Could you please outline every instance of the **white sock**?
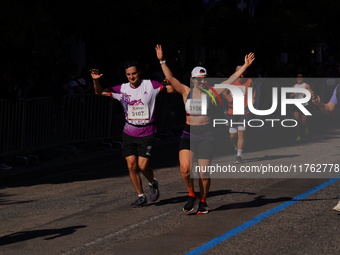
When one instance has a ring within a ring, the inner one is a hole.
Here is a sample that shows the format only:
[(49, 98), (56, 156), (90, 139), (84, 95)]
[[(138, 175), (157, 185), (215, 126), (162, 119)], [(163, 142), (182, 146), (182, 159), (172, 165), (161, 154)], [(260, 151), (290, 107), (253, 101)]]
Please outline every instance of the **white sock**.
[(241, 158), (243, 151), (244, 150), (237, 150), (237, 156), (240, 156)]
[(138, 194), (138, 197), (143, 197), (144, 196), (143, 192), (142, 194)]

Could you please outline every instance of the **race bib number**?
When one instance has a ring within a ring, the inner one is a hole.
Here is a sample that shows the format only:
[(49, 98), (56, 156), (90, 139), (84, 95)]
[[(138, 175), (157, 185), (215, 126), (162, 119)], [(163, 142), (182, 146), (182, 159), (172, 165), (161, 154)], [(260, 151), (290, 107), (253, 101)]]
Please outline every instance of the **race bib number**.
[(132, 106), (134, 105), (128, 105), (128, 120), (134, 121), (143, 120), (149, 120), (149, 113), (147, 105), (138, 105)]
[(190, 115), (202, 115), (202, 104), (201, 99), (188, 99), (187, 102), (187, 110)]

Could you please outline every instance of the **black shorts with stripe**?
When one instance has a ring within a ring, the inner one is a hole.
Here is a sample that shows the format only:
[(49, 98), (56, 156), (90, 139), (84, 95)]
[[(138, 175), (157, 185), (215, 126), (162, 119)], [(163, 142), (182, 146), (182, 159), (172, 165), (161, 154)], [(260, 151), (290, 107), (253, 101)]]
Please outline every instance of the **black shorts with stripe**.
[(135, 137), (125, 134), (127, 133), (122, 133), (122, 155), (123, 157), (127, 157), (133, 155), (149, 158), (151, 157), (153, 145), (154, 143), (154, 134), (148, 136), (142, 137)]

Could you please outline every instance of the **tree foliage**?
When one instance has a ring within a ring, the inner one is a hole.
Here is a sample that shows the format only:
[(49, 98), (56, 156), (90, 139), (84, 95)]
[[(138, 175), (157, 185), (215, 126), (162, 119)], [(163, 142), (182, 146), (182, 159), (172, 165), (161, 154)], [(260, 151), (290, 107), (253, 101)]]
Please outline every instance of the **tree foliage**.
[(189, 51), (194, 51), (197, 45), (204, 45), (207, 51), (218, 48), (227, 51), (231, 58), (242, 55), (250, 50), (255, 52), (263, 59), (271, 59), (282, 51), (286, 50), (290, 52), (295, 61), (306, 57), (315, 44), (320, 43), (329, 44), (337, 55), (339, 48), (339, 41), (337, 33), (337, 12), (340, 6), (339, 1), (325, 0), (310, 1), (306, 0), (260, 0), (253, 17), (247, 12), (242, 12), (236, 8), (237, 0), (222, 0), (207, 8), (201, 0), (127, 0), (123, 1), (101, 0), (89, 3), (78, 0), (69, 1), (23, 0), (0, 0), (0, 31), (2, 35), (0, 46), (5, 62), (39, 65), (46, 62), (52, 64), (62, 60), (69, 54), (67, 40), (69, 36), (74, 35), (86, 42), (88, 61), (100, 62), (121, 61), (124, 57), (138, 55), (146, 59), (153, 53), (153, 48), (156, 43), (161, 43), (175, 55), (178, 49), (186, 49), (187, 56), (191, 56)]

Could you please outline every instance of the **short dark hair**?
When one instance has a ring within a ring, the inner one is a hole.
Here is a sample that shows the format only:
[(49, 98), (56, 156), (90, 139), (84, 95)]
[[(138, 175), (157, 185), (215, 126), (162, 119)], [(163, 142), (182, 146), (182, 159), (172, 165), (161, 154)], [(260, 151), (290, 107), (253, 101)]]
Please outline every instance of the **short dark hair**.
[(136, 67), (138, 71), (142, 70), (140, 68), (140, 66), (137, 60), (131, 59), (130, 60), (126, 60), (123, 65), (123, 68), (126, 69), (131, 67), (134, 66)]

